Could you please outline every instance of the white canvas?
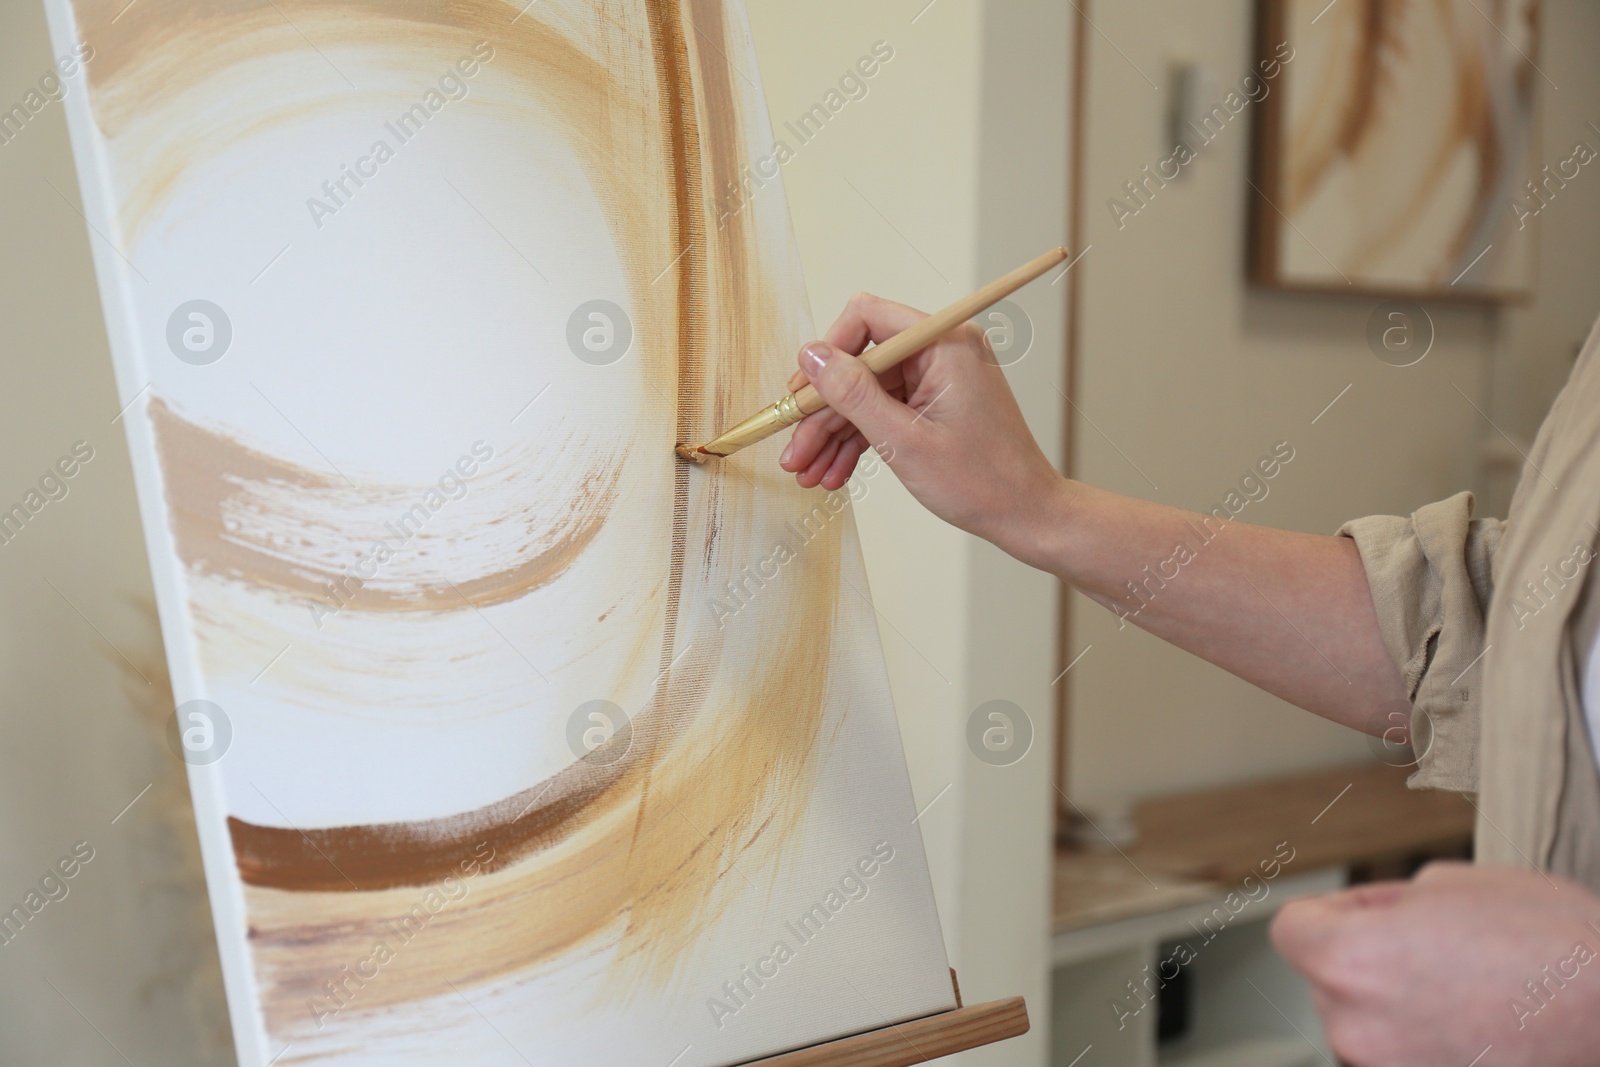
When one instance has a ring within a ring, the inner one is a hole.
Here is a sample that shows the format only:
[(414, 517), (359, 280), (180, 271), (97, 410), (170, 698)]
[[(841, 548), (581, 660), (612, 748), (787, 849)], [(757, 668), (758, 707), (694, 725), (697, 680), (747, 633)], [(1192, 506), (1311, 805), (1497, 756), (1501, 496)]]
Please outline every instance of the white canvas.
[(780, 183), (744, 169), (773, 148), (742, 5), (714, 0), (523, 0), (45, 0), (58, 54), (77, 56), (67, 107), (179, 712), (173, 742), (186, 755), (241, 1064), (727, 1065), (955, 1006), (847, 496), (800, 492), (773, 462), (776, 441), (704, 469), (684, 466), (671, 453), (773, 399), (811, 329)]

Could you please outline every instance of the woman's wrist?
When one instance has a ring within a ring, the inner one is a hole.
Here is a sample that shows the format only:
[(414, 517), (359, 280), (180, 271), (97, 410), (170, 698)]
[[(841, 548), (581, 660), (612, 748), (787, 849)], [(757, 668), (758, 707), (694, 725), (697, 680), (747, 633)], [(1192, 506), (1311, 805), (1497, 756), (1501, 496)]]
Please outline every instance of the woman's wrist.
[(999, 516), (993, 530), (979, 533), (1016, 559), (1035, 568), (1062, 576), (1065, 567), (1072, 517), (1081, 506), (1084, 486), (1051, 470), (1050, 476)]

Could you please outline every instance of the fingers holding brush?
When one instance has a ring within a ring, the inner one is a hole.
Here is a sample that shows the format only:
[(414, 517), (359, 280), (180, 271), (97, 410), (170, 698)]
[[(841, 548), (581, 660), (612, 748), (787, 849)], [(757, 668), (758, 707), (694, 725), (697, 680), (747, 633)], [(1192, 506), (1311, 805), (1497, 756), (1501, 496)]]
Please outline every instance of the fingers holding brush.
[(797, 418), (831, 407), (838, 418), (818, 419), (784, 450), (782, 461), (791, 472), (811, 472), (831, 444), (824, 476), (829, 478), (833, 464), (850, 440), (841, 418), (850, 421), (874, 447), (884, 448), (883, 430), (906, 427), (905, 410), (908, 404), (918, 407), (918, 417), (926, 415), (945, 390), (929, 397), (925, 369), (945, 347), (975, 347), (988, 352), (983, 336), (971, 319), (1063, 262), (1069, 253), (1058, 246), (932, 315), (866, 294), (855, 297), (824, 340), (802, 350), (801, 373), (790, 381), (795, 390), (704, 443), (691, 446), (679, 441), (674, 450), (681, 459), (698, 462), (729, 456), (793, 424)]
[[(820, 340), (803, 348), (800, 361), (808, 379), (830, 404), (804, 419), (796, 428), (779, 461), (782, 468), (794, 472), (801, 487), (837, 489), (850, 477), (859, 458), (869, 444), (880, 444), (902, 427), (915, 421), (915, 413), (907, 405), (903, 368), (892, 368), (881, 377), (875, 377), (855, 355)], [(842, 459), (836, 471), (834, 461)]]
[[(831, 406), (808, 416), (797, 425), (780, 458), (780, 466), (796, 474), (798, 483), (805, 488), (822, 487), (830, 491), (840, 488), (851, 476), (859, 459), (870, 446), (868, 439), (849, 418)], [(896, 366), (878, 378), (878, 383), (889, 397), (899, 403), (905, 403), (907, 390), (902, 368)], [(812, 380), (802, 372), (797, 372), (798, 389)], [(849, 353), (841, 353), (841, 358), (848, 358)]]
[(841, 488), (848, 482), (859, 460), (870, 446), (863, 434), (848, 424), (844, 429), (833, 434), (824, 443), (813, 460), (805, 469), (796, 471), (797, 481), (803, 488), (821, 487), (829, 491)]
[(799, 356), (799, 385), (809, 381), (829, 405), (799, 422), (779, 461), (806, 488), (841, 489), (868, 447), (877, 449), (912, 495), (948, 522), (982, 535), (1020, 500), (1040, 498), (1058, 476), (1033, 440), (1007, 382), (981, 329), (970, 323), (952, 328), (876, 378), (858, 352), (903, 333), (925, 317), (913, 309), (873, 297), (856, 297), (823, 340), (806, 345)]
[[(851, 420), (831, 405), (800, 422), (779, 461), (782, 468), (796, 473), (799, 484), (808, 489), (819, 485), (831, 491), (842, 486), (871, 442)], [(847, 307), (826, 333), (821, 344), (857, 357), (872, 344), (881, 344), (927, 318), (922, 311), (867, 293), (859, 293), (848, 302)], [(924, 376), (926, 361), (935, 349), (949, 346), (949, 340), (942, 340), (877, 376), (877, 384), (890, 399), (904, 405)], [(800, 368), (788, 380), (791, 392), (809, 383), (820, 363), (809, 367), (803, 351)]]

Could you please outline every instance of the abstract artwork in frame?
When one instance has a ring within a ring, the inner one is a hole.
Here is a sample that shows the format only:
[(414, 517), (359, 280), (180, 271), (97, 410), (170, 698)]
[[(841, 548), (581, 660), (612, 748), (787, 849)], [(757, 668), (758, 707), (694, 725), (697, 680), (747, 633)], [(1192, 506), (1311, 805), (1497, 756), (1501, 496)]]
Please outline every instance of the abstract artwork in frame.
[(769, 401), (812, 331), (781, 185), (736, 198), (744, 166), (773, 145), (743, 5), (729, 0), (45, 0), (57, 53), (80, 56), (68, 78), (69, 121), (175, 694), (174, 750), (186, 759), (241, 1065), (730, 1065), (956, 1007), (848, 495), (805, 493), (775, 467), (775, 441), (713, 466), (676, 461), (673, 443), (701, 439)]
[(1539, 171), (1536, 101), (1545, 76), (1538, 66), (1539, 0), (1306, 0), (1261, 0), (1258, 49), (1262, 56), (1288, 57), (1261, 108), (1253, 182), (1252, 274), (1258, 283), (1283, 289), (1494, 301), (1521, 300), (1530, 292), (1535, 268), (1534, 220), (1543, 202), (1575, 174)]

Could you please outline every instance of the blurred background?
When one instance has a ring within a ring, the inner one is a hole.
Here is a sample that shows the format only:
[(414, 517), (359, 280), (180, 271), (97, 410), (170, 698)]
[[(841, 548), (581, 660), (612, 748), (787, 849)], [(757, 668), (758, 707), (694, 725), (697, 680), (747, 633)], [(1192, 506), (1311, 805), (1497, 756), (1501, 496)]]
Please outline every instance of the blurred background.
[[(1465, 488), (1478, 493), (1480, 514), (1504, 514), (1520, 460), (1600, 308), (1600, 180), (1583, 168), (1536, 199), (1524, 185), (1600, 139), (1600, 7), (1582, 0), (1545, 0), (1529, 33), (1521, 4), (1456, 4), (1488, 46), (1520, 55), (1530, 138), (1482, 202), (1508, 232), (1495, 256), (1466, 267), (1497, 279), (1496, 290), (1305, 282), (1319, 257), (1285, 251), (1276, 280), (1261, 276), (1261, 183), (1273, 177), (1262, 125), (1283, 97), (1252, 100), (1170, 181), (1150, 183), (1142, 170), (1169, 158), (1187, 120), (1205, 115), (1258, 66), (1273, 5), (1244, 0), (881, 0), (877, 3), (748, 1), (775, 131), (825, 106), (783, 172), (819, 332), (858, 289), (937, 308), (1057, 242), (1078, 256), (1070, 273), (1017, 298), (1031, 342), (1007, 369), (1040, 441), (1075, 477), (1121, 492), (1207, 511), (1281, 443), (1294, 453), (1242, 520), (1328, 534), (1356, 515), (1406, 512)], [(1303, 713), (1153, 639), (999, 552), (931, 519), (890, 479), (876, 479), (857, 510), (946, 938), (968, 1002), (1022, 992), (1035, 1020), (1029, 1036), (960, 1058), (971, 1064), (1294, 1065), (1322, 1062), (1321, 1035), (1303, 989), (1269, 951), (1264, 925), (1282, 901), (1358, 879), (1404, 873), (1426, 856), (1465, 854), (1472, 813), (1459, 798), (1406, 793), (1404, 756)], [(0, 427), (0, 506), (10, 508), (64, 455), (93, 455), (23, 531), (0, 548), (0, 899), (7, 908), (80, 841), (93, 852), (67, 893), (0, 951), (0, 1061), (8, 1065), (233, 1063), (182, 769), (163, 740), (171, 710), (118, 404), (61, 107), (50, 104), (0, 144), (0, 385), (10, 404)], [(19, 0), (0, 9), (0, 106), (22, 99), (54, 61), (38, 4)], [(1313, 3), (1282, 27), (1298, 51), (1271, 90), (1335, 61), (1308, 37), (1395, 4)], [(1032, 729), (1026, 753), (1003, 767), (973, 759), (965, 729), (976, 707), (1012, 701)], [(1373, 347), (1369, 325), (1398, 299), (1433, 341), (1415, 363)], [(1365, 164), (1372, 189), (1417, 187), (1431, 159), (1415, 137)], [(828, 93), (881, 44), (893, 55), (834, 108)], [(1369, 73), (1378, 86), (1405, 79), (1382, 65), (1407, 50), (1393, 41)], [(1421, 213), (1450, 194), (1443, 181), (1414, 206)], [(1285, 214), (1284, 249), (1305, 236)], [(1330, 225), (1310, 207), (1301, 227)]]

